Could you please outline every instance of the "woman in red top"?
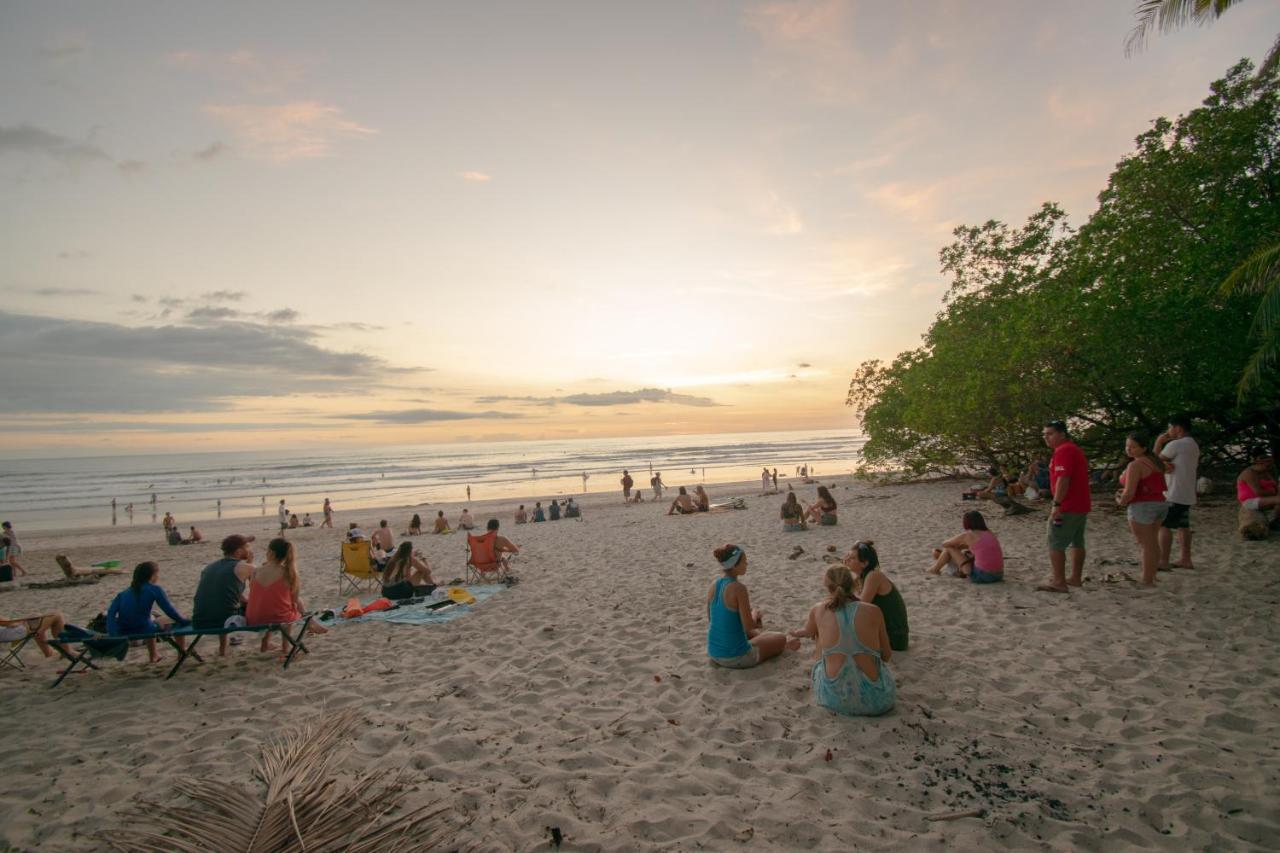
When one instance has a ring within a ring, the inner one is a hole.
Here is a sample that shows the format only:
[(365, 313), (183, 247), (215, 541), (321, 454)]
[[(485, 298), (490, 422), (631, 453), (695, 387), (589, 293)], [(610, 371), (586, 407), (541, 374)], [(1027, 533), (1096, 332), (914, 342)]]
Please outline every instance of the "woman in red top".
[(1168, 510), (1168, 504), (1165, 500), (1165, 464), (1151, 451), (1152, 443), (1144, 434), (1132, 433), (1126, 439), (1125, 452), (1131, 460), (1119, 479), (1123, 488), (1115, 494), (1118, 505), (1127, 507), (1129, 526), (1140, 548), (1142, 585), (1154, 587), (1159, 559), (1158, 533)]
[[(275, 538), (267, 546), (267, 558), (263, 565), (255, 568), (250, 580), (249, 597), (245, 615), (247, 625), (259, 625), (289, 623), (301, 619), (305, 608), (300, 598), (300, 586), (292, 542), (283, 538)], [(271, 631), (263, 632), (261, 650), (265, 652), (270, 648)], [(310, 633), (327, 633), (327, 629), (313, 623), (309, 627)]]

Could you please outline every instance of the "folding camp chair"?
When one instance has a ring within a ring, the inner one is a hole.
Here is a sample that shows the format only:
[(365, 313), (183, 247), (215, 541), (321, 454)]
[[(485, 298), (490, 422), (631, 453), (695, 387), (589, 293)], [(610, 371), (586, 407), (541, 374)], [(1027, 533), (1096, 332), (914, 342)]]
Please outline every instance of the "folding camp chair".
[(510, 577), (510, 568), (508, 558), (496, 554), (496, 546), (497, 530), (491, 530), (481, 535), (468, 534), (466, 568), (467, 582), (489, 583), (505, 581)]
[(0, 666), (17, 670), (24, 669), (26, 665), (21, 659), (20, 654), (23, 649), (34, 637), (34, 633), (28, 632), (23, 638), (4, 643), (4, 652), (0, 659)]
[(367, 541), (342, 543), (339, 585), (339, 596), (349, 587), (351, 591), (358, 593), (365, 589), (372, 589), (375, 585), (381, 588), (381, 573), (373, 564), (371, 553), (371, 543)]

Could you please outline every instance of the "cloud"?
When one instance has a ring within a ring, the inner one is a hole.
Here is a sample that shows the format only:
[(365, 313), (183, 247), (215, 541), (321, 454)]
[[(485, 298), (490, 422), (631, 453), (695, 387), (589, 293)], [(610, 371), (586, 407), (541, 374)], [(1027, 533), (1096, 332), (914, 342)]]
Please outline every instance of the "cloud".
[(167, 308), (172, 308), (181, 306), (183, 304), (183, 300), (177, 297), (166, 296), (160, 298), (157, 300), (160, 305)]
[(97, 162), (115, 162), (102, 149), (92, 144), (71, 139), (29, 124), (12, 126), (0, 125), (0, 155), (8, 152), (42, 155), (68, 166), (74, 166)]
[(213, 301), (228, 301), (237, 302), (242, 301), (247, 294), (247, 291), (219, 290), (206, 292), (200, 295), (202, 299)]
[(676, 393), (669, 389), (643, 388), (635, 391), (618, 391), (598, 393), (582, 393), (556, 397), (509, 396), (497, 395), (477, 398), (475, 402), (482, 405), (500, 402), (518, 402), (536, 405), (555, 405), (560, 404), (587, 407), (601, 407), (647, 403), (668, 403), (687, 406), (708, 407), (721, 405), (709, 398)]
[(236, 104), (206, 106), (205, 112), (225, 124), (241, 139), (252, 154), (264, 158), (282, 161), (330, 156), (334, 145), (339, 139), (372, 135), (375, 131), (345, 117), (339, 107), (315, 101), (295, 101), (276, 105)]
[(218, 322), (241, 316), (241, 312), (227, 307), (217, 306), (200, 306), (187, 312), (185, 319), (189, 322), (197, 323)]
[(801, 369), (810, 368), (812, 365), (806, 362), (800, 362), (797, 366)]
[(301, 316), (299, 312), (290, 308), (284, 308), (268, 312), (264, 315), (268, 321), (280, 323), (287, 323), (295, 321)]
[(135, 294), (137, 293), (131, 295), (131, 301), (135, 303), (144, 303), (148, 302), (148, 297), (142, 294)]
[(207, 162), (212, 161), (228, 154), (231, 152), (230, 147), (219, 141), (215, 141), (204, 148), (196, 151), (192, 155), (192, 159)]
[(48, 287), (24, 288), (12, 288), (16, 292), (45, 297), (78, 296), (99, 294), (99, 290), (88, 288), (46, 286)]
[(419, 408), (415, 409), (366, 412), (329, 416), (335, 419), (358, 420), (371, 421), (379, 423), (404, 425), (451, 421), (489, 419), (517, 419), (525, 416), (515, 413), (508, 413), (495, 411), (471, 412)]
[(481, 171), (463, 171), (457, 175), (462, 179), (471, 182), (488, 182), (492, 180), (492, 175)]
[(818, 100), (827, 102), (851, 100), (858, 95), (865, 76), (865, 63), (852, 46), (850, 4), (845, 0), (798, 0), (798, 2), (769, 2), (750, 8), (744, 15), (744, 23), (760, 37), (764, 49), (763, 66), (768, 77), (797, 84)]
[(195, 72), (234, 83), (237, 87), (259, 94), (273, 94), (281, 92), (303, 79), (305, 69), (302, 63), (282, 57), (265, 57), (253, 51), (242, 49), (228, 52), (182, 51), (172, 52), (164, 56), (163, 63), (171, 67)]
[(336, 393), (364, 391), (372, 381), (392, 370), (384, 360), (367, 354), (335, 351), (317, 344), (315, 332), (304, 328), (237, 321), (198, 326), (160, 325), (133, 327), (110, 323), (70, 320), (0, 311), (0, 395), (5, 412), (118, 412), (213, 411), (228, 408), (233, 398), (280, 395), (282, 387), (296, 393)]

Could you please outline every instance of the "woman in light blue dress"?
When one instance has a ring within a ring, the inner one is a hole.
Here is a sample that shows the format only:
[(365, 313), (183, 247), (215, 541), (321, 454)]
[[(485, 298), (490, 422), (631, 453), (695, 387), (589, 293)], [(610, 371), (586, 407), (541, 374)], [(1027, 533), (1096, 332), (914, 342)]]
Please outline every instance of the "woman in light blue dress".
[(790, 631), (792, 638), (815, 638), (820, 657), (813, 666), (811, 676), (814, 699), (820, 705), (839, 714), (853, 716), (877, 716), (892, 710), (896, 697), (896, 685), (886, 663), (893, 656), (882, 613), (877, 606), (856, 600), (852, 571), (842, 565), (828, 567), (822, 581), (829, 597), (811, 609), (804, 627)]

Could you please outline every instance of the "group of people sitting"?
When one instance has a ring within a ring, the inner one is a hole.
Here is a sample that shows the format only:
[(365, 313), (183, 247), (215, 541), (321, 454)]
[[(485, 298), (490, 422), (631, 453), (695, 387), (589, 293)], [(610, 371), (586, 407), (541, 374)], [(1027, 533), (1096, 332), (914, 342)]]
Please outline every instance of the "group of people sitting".
[[(430, 565), (424, 554), (414, 549), (411, 542), (405, 541), (396, 546), (388, 521), (380, 520), (379, 526), (367, 540), (370, 544), (370, 558), (373, 566), (381, 572), (382, 593), (385, 597), (394, 601), (430, 595), (436, 586)], [(492, 550), (492, 559), (496, 561), (506, 560), (504, 555), (519, 553), (519, 548), (497, 532), (500, 526), (497, 518), (488, 520), (485, 533), (473, 538), (480, 541), (483, 547)], [(347, 535), (348, 542), (366, 541), (366, 536), (356, 523), (351, 523)], [(462, 517), (468, 523), (459, 523), (459, 530), (471, 530), (475, 528), (468, 510), (464, 509)], [(411, 520), (408, 535), (421, 531), (421, 519), (416, 513)], [(437, 517), (437, 525), (443, 522), (446, 529), (438, 532), (448, 532), (447, 523), (441, 510)]]
[(817, 499), (807, 507), (802, 506), (797, 495), (793, 490), (789, 490), (780, 511), (784, 531), (793, 532), (807, 530), (810, 523), (825, 526), (835, 526), (838, 522), (837, 503), (827, 487), (819, 485), (817, 489)]
[(183, 538), (180, 532), (176, 521), (170, 512), (166, 512), (162, 520), (166, 541), (170, 546), (200, 543), (204, 541), (204, 537), (195, 526), (190, 526), (190, 532), (188, 538)]
[(515, 524), (536, 523), (560, 520), (562, 517), (566, 519), (581, 519), (582, 515), (580, 507), (571, 495), (561, 505), (556, 499), (552, 499), (545, 511), (541, 501), (536, 501), (532, 513), (528, 512), (523, 504), (519, 505), (514, 515)]
[(812, 693), (817, 704), (843, 715), (881, 715), (894, 707), (897, 686), (887, 665), (894, 651), (905, 651), (909, 645), (909, 628), (906, 607), (899, 590), (879, 566), (879, 557), (871, 541), (856, 541), (840, 563), (825, 568), (819, 582), (826, 596), (810, 609), (803, 624), (787, 632), (765, 631), (762, 611), (752, 606), (747, 586), (741, 580), (748, 568), (748, 557), (742, 546), (727, 544), (713, 551), (722, 573), (709, 587), (706, 602), (708, 616), (707, 653), (713, 665), (731, 669), (746, 669), (789, 651), (798, 651), (804, 638), (814, 641), (818, 657), (811, 670)]
[(710, 499), (702, 485), (696, 485), (694, 489), (694, 496), (689, 495), (685, 486), (678, 487), (678, 494), (669, 507), (668, 515), (677, 514), (690, 514), (710, 511)]

